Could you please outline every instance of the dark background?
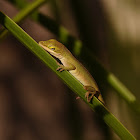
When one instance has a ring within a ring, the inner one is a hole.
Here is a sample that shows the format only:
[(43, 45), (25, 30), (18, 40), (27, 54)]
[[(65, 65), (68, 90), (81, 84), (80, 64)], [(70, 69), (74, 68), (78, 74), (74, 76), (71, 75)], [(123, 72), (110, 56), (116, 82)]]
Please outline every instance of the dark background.
[[(0, 140), (54, 140), (58, 139), (65, 140), (94, 140), (119, 139), (90, 108), (81, 100), (76, 100), (76, 95), (64, 85), (58, 77), (19, 42), (11, 35), (10, 35), (0, 42)], [(48, 15), (67, 28), (72, 35), (82, 40), (82, 41), (92, 52), (100, 60), (102, 64), (116, 75), (134, 94), (140, 100), (139, 90), (140, 78), (140, 27), (139, 25), (140, 21), (140, 12), (139, 8), (140, 4), (138, 0), (132, 1), (118, 0), (93, 0), (95, 1), (89, 0), (84, 1), (78, 0), (52, 0), (39, 8), (41, 12)], [(113, 90), (105, 88), (101, 90), (106, 92), (104, 96), (107, 108), (123, 123), (132, 134), (138, 138), (140, 138), (139, 130), (140, 118), (135, 112), (133, 112), (130, 108)], [(29, 18), (27, 18), (20, 25), (26, 32), (38, 42), (42, 40), (46, 40), (57, 37), (48, 30)], [(6, 0), (0, 0), (0, 10), (11, 17), (15, 16), (19, 10), (13, 4)]]

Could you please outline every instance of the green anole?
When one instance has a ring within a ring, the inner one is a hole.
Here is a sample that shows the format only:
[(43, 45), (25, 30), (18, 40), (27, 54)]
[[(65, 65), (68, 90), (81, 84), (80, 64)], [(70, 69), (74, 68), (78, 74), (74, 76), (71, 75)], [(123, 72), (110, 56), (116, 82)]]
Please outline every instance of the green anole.
[(85, 97), (89, 103), (93, 97), (94, 96), (98, 98), (103, 104), (104, 102), (99, 89), (94, 79), (83, 65), (78, 61), (64, 45), (57, 41), (53, 39), (49, 39), (51, 40), (44, 41), (40, 41), (39, 44), (39, 45), (53, 56), (59, 59), (60, 60), (62, 64), (56, 61), (59, 67), (58, 66), (57, 71), (62, 72), (60, 71), (66, 70), (70, 72), (83, 86), (84, 88), (87, 92), (85, 93)]

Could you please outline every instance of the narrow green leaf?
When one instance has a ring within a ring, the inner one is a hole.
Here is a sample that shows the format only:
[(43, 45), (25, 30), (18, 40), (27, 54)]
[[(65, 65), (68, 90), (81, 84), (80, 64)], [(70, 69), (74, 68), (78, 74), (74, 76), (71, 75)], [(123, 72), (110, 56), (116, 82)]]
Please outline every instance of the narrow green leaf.
[[(29, 4), (18, 13), (13, 19), (16, 23), (18, 23), (22, 21), (23, 20), (33, 12), (41, 5), (45, 3), (47, 0), (37, 0), (35, 1), (30, 4)], [(4, 38), (8, 33), (8, 31), (6, 30), (1, 30), (0, 33), (0, 39)]]
[(69, 72), (65, 71), (61, 73), (56, 71), (57, 65), (54, 59), (39, 46), (29, 35), (25, 32), (12, 20), (7, 16), (0, 12), (0, 23), (6, 28), (22, 43), (32, 52), (41, 60), (45, 63), (45, 65), (52, 69), (64, 82), (88, 104), (91, 108), (93, 110), (103, 119), (108, 126), (112, 128), (117, 135), (123, 140), (135, 140), (135, 137), (119, 122), (107, 109), (104, 105), (102, 105), (100, 101), (94, 97), (92, 103), (88, 103), (84, 97), (85, 91), (79, 81), (76, 80)]
[[(139, 113), (140, 113), (140, 105), (133, 93), (122, 83), (120, 81), (117, 77), (103, 67), (100, 62), (97, 61), (97, 60), (86, 47), (84, 47), (81, 41), (76, 39), (71, 35), (70, 34), (67, 29), (66, 29), (62, 26), (58, 24), (53, 20), (47, 16), (37, 12), (35, 13), (34, 13), (32, 17), (34, 20), (39, 22), (57, 36), (58, 36), (59, 40), (64, 44), (72, 44), (70, 50), (73, 50), (73, 53), (78, 56), (82, 59), (86, 59), (85, 54), (88, 54), (88, 60), (92, 68), (93, 67), (95, 68), (93, 69), (92, 69), (91, 73), (94, 74), (96, 80), (99, 84), (104, 84), (108, 85), (114, 89), (130, 106), (134, 110)], [(18, 3), (19, 8), (20, 7), (23, 7), (27, 5), (28, 4), (23, 1), (24, 4)], [(19, 17), (17, 21), (17, 22), (21, 22), (19, 21), (23, 20), (24, 16), (21, 16), (20, 18), (20, 14), (19, 12)], [(43, 2), (43, 0), (38, 0), (37, 4)], [(3, 35), (5, 34), (0, 34), (0, 38), (1, 38), (5, 37)], [(25, 12), (28, 16), (30, 13), (29, 11), (29, 13)], [(25, 10), (26, 12), (26, 8), (24, 8), (23, 11)], [(99, 82), (102, 81), (103, 83)], [(27, 7), (29, 7), (28, 5)], [(21, 12), (22, 14), (22, 11)]]

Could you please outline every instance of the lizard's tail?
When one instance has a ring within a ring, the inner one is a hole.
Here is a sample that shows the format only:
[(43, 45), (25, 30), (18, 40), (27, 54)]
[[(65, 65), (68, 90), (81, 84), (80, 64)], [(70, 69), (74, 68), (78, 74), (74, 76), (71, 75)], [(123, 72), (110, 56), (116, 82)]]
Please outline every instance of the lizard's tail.
[(105, 103), (101, 94), (101, 92), (98, 97), (98, 101), (99, 99), (105, 106)]
[(101, 94), (100, 91), (96, 91), (95, 97), (102, 103), (105, 105), (105, 103)]

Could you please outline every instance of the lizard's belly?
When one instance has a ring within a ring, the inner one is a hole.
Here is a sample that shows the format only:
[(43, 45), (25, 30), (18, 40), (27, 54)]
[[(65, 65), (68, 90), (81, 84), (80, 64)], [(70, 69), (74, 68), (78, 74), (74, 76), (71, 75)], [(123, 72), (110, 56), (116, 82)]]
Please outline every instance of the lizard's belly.
[(86, 73), (86, 75), (82, 73), (79, 72), (81, 71), (76, 70), (73, 70), (69, 71), (82, 85), (86, 86), (90, 86), (94, 87), (97, 91), (98, 89), (98, 87), (96, 83), (92, 77), (91, 75), (87, 75), (90, 73)]
[[(81, 66), (80, 63), (76, 64), (78, 62), (76, 61), (72, 63), (76, 63), (75, 64), (76, 69), (74, 70), (69, 70), (70, 73), (84, 86), (89, 86), (93, 87), (98, 91), (99, 90), (97, 85), (94, 79), (87, 70), (87, 69), (84, 68), (84, 66)], [(67, 67), (69, 63), (66, 61), (62, 59), (61, 61), (63, 64), (63, 65)]]

